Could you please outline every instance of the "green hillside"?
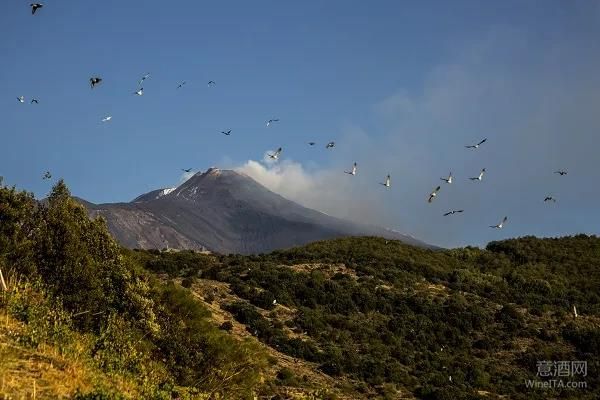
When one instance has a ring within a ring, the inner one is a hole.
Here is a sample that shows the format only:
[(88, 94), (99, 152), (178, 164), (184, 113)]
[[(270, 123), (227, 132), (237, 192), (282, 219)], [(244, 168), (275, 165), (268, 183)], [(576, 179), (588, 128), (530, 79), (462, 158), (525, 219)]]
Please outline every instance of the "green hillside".
[[(0, 266), (10, 290), (0, 292), (0, 361), (0, 394), (15, 399), (33, 395), (33, 381), (38, 398), (76, 397), (83, 399), (139, 398), (158, 399), (178, 398), (219, 399), (288, 398), (392, 399), (401, 398), (444, 399), (596, 399), (600, 397), (600, 239), (583, 235), (554, 239), (522, 238), (490, 243), (485, 250), (474, 248), (432, 251), (378, 238), (350, 238), (320, 242), (299, 248), (252, 256), (204, 254), (191, 252), (131, 251), (120, 248), (110, 237), (102, 220), (89, 221), (85, 209), (71, 200), (67, 189), (61, 181), (43, 206), (29, 194), (0, 187)], [(539, 377), (541, 362), (587, 362), (587, 376)], [(526, 380), (541, 381), (583, 382), (586, 387), (544, 389), (527, 387)]]

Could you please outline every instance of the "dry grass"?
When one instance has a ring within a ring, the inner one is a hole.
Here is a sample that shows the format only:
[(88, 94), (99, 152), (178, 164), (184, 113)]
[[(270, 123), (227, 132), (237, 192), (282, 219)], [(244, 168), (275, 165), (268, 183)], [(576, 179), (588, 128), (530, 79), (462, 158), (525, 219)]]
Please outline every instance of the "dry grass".
[(36, 350), (19, 344), (18, 338), (23, 334), (24, 325), (4, 313), (0, 320), (0, 398), (4, 400), (15, 399), (62, 399), (71, 398), (78, 390), (85, 392), (92, 390), (96, 384), (117, 388), (125, 394), (129, 393), (133, 395), (135, 385), (118, 378), (110, 377), (102, 374), (87, 363), (85, 359), (80, 359), (79, 355), (87, 353), (85, 338), (81, 337), (74, 342), (69, 356), (61, 354), (57, 348), (52, 346), (40, 345)]

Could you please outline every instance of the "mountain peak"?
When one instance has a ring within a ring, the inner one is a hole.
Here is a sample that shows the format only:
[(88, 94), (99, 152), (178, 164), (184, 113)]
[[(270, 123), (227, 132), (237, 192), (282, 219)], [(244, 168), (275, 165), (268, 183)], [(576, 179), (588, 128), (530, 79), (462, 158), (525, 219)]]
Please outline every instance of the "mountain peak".
[(344, 236), (382, 236), (424, 246), (428, 246), (411, 237), (377, 227), (358, 224), (342, 220), (302, 206), (271, 191), (247, 175), (234, 170), (212, 167), (204, 172), (199, 171), (176, 188), (160, 189), (138, 197), (132, 203), (104, 204), (98, 207), (89, 203), (88, 208), (93, 213), (101, 213), (107, 220), (109, 228), (121, 243), (129, 247), (160, 248), (167, 246), (182, 249), (204, 249), (224, 253), (258, 253), (305, 244), (313, 241)]

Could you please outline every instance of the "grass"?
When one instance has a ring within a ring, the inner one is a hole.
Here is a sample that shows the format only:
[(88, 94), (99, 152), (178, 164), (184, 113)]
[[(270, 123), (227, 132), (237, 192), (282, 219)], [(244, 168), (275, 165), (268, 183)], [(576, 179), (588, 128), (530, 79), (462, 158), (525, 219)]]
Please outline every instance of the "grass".
[(116, 375), (112, 376), (104, 373), (94, 366), (93, 360), (89, 357), (90, 351), (90, 341), (86, 336), (74, 333), (73, 339), (68, 346), (60, 348), (55, 345), (44, 343), (34, 346), (30, 346), (27, 339), (31, 332), (28, 325), (18, 321), (9, 314), (6, 309), (0, 309), (0, 399), (6, 400), (13, 399), (30, 399), (71, 398), (77, 393), (87, 393), (97, 390), (113, 390), (125, 395), (125, 398), (138, 398), (136, 385), (131, 378)]

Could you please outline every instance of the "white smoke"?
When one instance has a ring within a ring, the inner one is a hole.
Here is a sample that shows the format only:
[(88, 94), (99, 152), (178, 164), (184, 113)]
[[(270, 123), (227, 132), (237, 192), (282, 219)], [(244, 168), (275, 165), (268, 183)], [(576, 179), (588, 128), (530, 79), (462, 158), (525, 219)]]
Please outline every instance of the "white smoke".
[[(361, 222), (372, 222), (369, 218), (377, 214), (372, 211), (374, 205), (369, 202), (377, 200), (365, 194), (359, 196), (356, 192), (358, 185), (357, 178), (344, 173), (344, 167), (308, 170), (300, 163), (292, 160), (286, 159), (273, 163), (266, 160), (260, 161), (250, 160), (235, 170), (249, 176), (270, 190), (298, 203), (304, 206), (338, 217)], [(350, 164), (346, 170), (350, 170)]]

